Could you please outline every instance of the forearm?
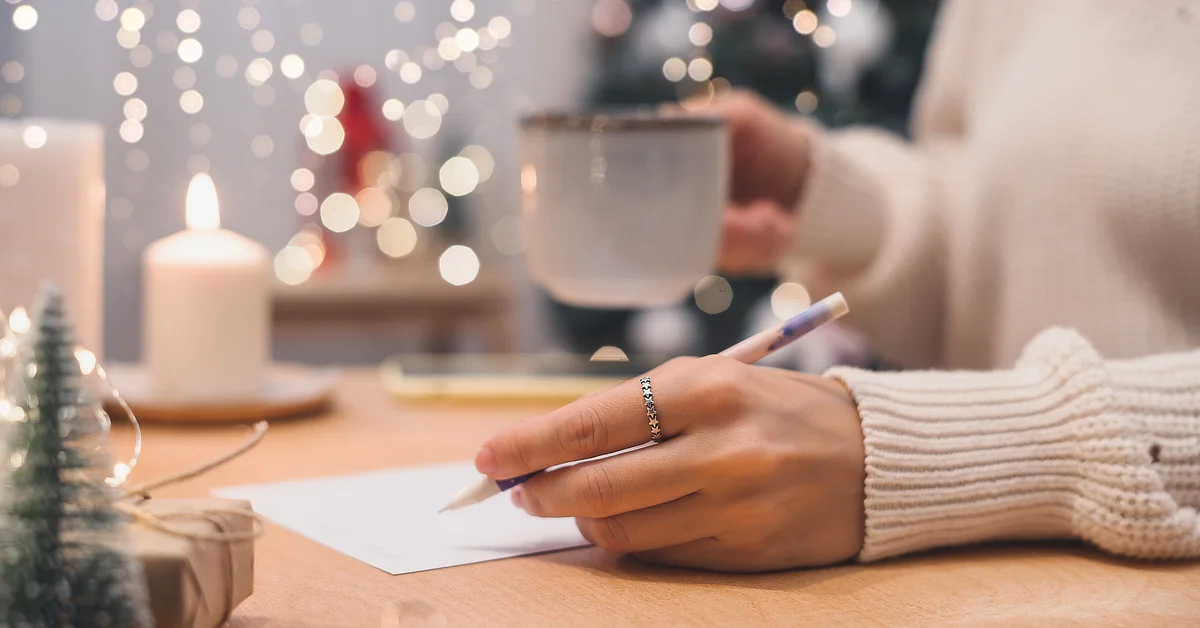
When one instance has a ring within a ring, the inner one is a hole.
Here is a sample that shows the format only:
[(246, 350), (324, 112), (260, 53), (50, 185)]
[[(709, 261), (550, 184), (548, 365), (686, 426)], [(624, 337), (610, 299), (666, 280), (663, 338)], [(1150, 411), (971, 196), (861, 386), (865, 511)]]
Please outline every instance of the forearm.
[(1200, 352), (1125, 362), (1104, 362), (1080, 336), (1065, 330), (1049, 330), (1032, 342), (1018, 366), (1011, 371), (874, 373), (840, 368), (829, 373), (847, 384), (858, 404), (866, 446), (866, 537), (859, 559), (869, 561), (934, 547), (995, 540), (1041, 538), (1080, 538), (1112, 553), (1142, 558), (1200, 557), (1200, 524), (1194, 509), (1200, 496)]

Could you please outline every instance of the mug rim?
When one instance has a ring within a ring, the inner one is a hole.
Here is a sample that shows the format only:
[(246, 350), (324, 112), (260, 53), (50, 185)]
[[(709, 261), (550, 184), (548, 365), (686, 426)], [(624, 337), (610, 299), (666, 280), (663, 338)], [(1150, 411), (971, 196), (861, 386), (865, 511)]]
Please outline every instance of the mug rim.
[(702, 128), (719, 128), (725, 126), (725, 119), (720, 116), (708, 114), (692, 115), (662, 114), (650, 109), (631, 109), (625, 110), (582, 112), (552, 111), (537, 111), (523, 114), (520, 119), (520, 126), (524, 129), (538, 128), (561, 130), (598, 131), (629, 130), (680, 130)]

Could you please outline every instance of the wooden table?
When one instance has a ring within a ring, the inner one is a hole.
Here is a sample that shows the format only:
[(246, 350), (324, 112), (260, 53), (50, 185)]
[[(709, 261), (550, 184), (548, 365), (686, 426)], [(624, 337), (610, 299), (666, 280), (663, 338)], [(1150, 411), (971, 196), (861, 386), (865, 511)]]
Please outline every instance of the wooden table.
[[(654, 567), (590, 548), (398, 576), (391, 576), (274, 525), (256, 545), (256, 593), (237, 609), (231, 627), (328, 627), (596, 625), (808, 625), (1137, 626), (1200, 625), (1200, 564), (1153, 564), (1111, 559), (1085, 547), (1057, 544), (1001, 546), (941, 552), (865, 566), (853, 565), (761, 575), (724, 575)], [(402, 407), (380, 388), (377, 371), (348, 371), (340, 389), (338, 409), (331, 415), (276, 424), (257, 450), (205, 476), (161, 491), (158, 496), (202, 496), (215, 487), (467, 459), (491, 430), (545, 408), (500, 408)], [(146, 451), (133, 479), (157, 477), (210, 458), (236, 445), (247, 435), (246, 429), (147, 427)]]

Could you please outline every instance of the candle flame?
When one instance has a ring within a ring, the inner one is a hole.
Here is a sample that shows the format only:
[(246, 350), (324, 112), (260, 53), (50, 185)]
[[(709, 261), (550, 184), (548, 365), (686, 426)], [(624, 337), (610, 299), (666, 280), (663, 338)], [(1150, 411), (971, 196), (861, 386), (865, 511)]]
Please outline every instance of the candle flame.
[(219, 203), (213, 180), (206, 172), (195, 175), (190, 182), (187, 193), (185, 209), (187, 225), (189, 229), (198, 230), (211, 230), (220, 228)]

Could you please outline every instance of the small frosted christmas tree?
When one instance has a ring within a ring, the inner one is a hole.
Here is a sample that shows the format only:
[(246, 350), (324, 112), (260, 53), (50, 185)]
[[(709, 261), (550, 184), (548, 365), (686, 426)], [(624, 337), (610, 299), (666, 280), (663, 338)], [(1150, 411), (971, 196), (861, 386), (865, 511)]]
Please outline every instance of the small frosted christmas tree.
[(59, 291), (45, 284), (39, 297), (30, 332), (18, 340), (16, 354), (10, 363), (0, 423), (5, 423), (6, 446), (0, 459), (0, 627), (140, 628), (151, 624), (141, 566), (125, 551), (125, 518), (112, 506), (117, 492), (104, 481), (113, 469), (101, 439), (97, 405), (81, 388), (81, 371)]

